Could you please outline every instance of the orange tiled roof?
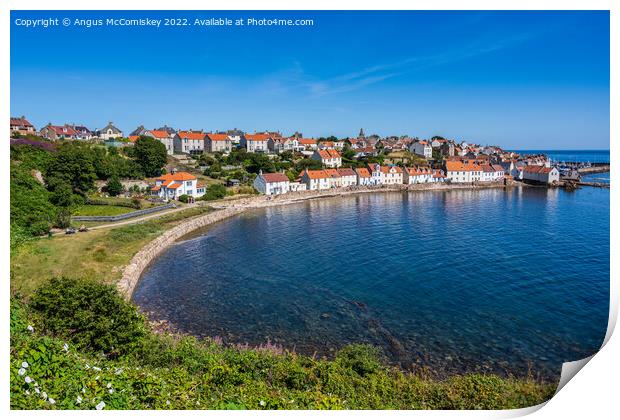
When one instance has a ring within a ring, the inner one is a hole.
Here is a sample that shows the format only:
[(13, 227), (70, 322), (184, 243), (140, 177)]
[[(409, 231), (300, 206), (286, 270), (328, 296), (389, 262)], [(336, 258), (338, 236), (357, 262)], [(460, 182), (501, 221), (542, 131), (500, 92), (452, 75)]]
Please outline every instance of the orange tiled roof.
[(269, 135), (265, 134), (246, 134), (245, 137), (248, 141), (265, 141), (269, 139), (270, 137)]
[(165, 181), (182, 181), (195, 180), (196, 178), (195, 176), (189, 173), (185, 172), (177, 172), (173, 174), (166, 174), (161, 176), (156, 180)]
[(446, 161), (446, 169), (451, 172), (456, 171), (482, 171), (481, 166), (475, 163), (470, 162), (454, 161)]
[(156, 138), (169, 138), (170, 136), (166, 131), (160, 130), (149, 130), (150, 133)]
[(206, 136), (212, 141), (224, 141), (228, 140), (228, 136), (225, 134), (220, 134), (208, 133)]
[(181, 139), (200, 140), (204, 140), (205, 137), (205, 133), (199, 132), (186, 131), (182, 131), (178, 133), (178, 134)]
[(178, 188), (183, 184), (179, 183), (172, 183), (172, 184), (167, 187), (167, 188), (172, 189), (176, 189)]
[(323, 150), (319, 150), (318, 152), (321, 158), (324, 159), (340, 158), (341, 156), (339, 152), (333, 149), (325, 149)]
[(311, 170), (305, 169), (305, 174), (311, 179), (322, 179), (329, 178), (329, 176), (325, 170)]
[(371, 176), (371, 175), (370, 171), (366, 168), (356, 168), (355, 170), (358, 176), (362, 178), (370, 178)]
[(263, 173), (262, 176), (265, 181), (265, 182), (269, 183), (284, 182), (289, 182), (289, 178), (283, 173), (280, 172), (276, 173)]
[(130, 142), (135, 143), (139, 137), (140, 136), (134, 135), (133, 136), (129, 136), (128, 138)]

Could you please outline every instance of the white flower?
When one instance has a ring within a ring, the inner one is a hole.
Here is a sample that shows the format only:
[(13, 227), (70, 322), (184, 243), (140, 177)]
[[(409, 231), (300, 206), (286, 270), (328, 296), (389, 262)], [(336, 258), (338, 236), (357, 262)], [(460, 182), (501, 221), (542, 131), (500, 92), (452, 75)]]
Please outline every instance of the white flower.
[(168, 399), (166, 402), (167, 405), (170, 405), (170, 401)]
[(32, 381), (32, 379), (28, 376), (25, 377), (25, 382), (27, 383), (31, 383)]
[(98, 374), (95, 378), (95, 380), (99, 380), (100, 376)]
[(76, 403), (79, 404), (83, 401), (82, 400), (81, 396), (78, 395), (77, 400), (76, 398)]
[(112, 384), (111, 383), (107, 383), (107, 388), (111, 388), (112, 386)]
[(38, 395), (40, 392), (39, 388), (35, 388), (35, 391)]
[(63, 348), (64, 350), (68, 352), (69, 351), (69, 347), (67, 343), (64, 343)]
[(90, 369), (90, 365), (88, 363), (86, 364), (85, 365), (85, 369), (88, 369), (86, 370)]
[(97, 371), (101, 371), (101, 368), (95, 366), (91, 367), (93, 368), (93, 370)]
[(106, 402), (102, 401), (96, 405), (96, 408), (97, 410), (101, 410), (105, 407), (105, 403)]
[(26, 395), (30, 395), (30, 391), (26, 390), (25, 393)]
[(55, 404), (55, 400), (53, 398), (49, 398), (48, 400), (50, 404)]
[(84, 394), (86, 392), (85, 389), (86, 388), (82, 388), (81, 392)]
[(21, 376), (23, 376), (26, 372), (27, 371), (23, 368), (21, 368), (18, 370), (18, 374)]
[(122, 373), (123, 371), (123, 369), (117, 369), (115, 372), (116, 375), (118, 375)]
[(25, 361), (23, 362), (22, 362), (21, 366), (24, 368), (28, 368), (29, 366), (29, 364)]
[(30, 325), (28, 325), (27, 328), (28, 331), (32, 333), (33, 331), (34, 333), (34, 328)]
[(267, 403), (263, 400), (261, 400), (259, 404), (262, 406), (265, 406), (266, 404)]
[(108, 390), (109, 394), (113, 394), (114, 393), (114, 389), (110, 389)]
[(46, 392), (42, 392), (41, 395), (43, 399), (47, 399), (47, 395)]

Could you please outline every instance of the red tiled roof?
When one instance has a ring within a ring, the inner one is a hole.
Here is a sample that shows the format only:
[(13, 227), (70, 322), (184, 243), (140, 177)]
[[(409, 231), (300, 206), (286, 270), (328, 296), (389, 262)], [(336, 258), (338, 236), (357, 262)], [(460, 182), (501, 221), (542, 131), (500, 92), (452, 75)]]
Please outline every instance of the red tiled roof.
[(129, 136), (128, 138), (130, 142), (135, 143), (139, 137), (140, 136), (134, 135), (133, 136)]
[(176, 189), (178, 188), (183, 184), (179, 183), (173, 183), (170, 185), (166, 187), (170, 189)]
[(289, 182), (289, 178), (283, 173), (280, 172), (276, 173), (263, 173), (262, 176), (266, 183), (287, 182)]
[(208, 133), (206, 136), (212, 141), (224, 141), (228, 140), (228, 135), (224, 134), (220, 134)]
[(451, 172), (456, 171), (482, 171), (481, 166), (476, 163), (469, 162), (455, 161), (446, 161), (446, 169)]
[(356, 174), (354, 170), (350, 168), (341, 168), (337, 169), (338, 173), (342, 176), (355, 176)]
[(544, 166), (526, 166), (523, 170), (524, 172), (535, 173), (550, 173), (552, 169)]
[(315, 139), (307, 138), (299, 138), (298, 141), (299, 144), (304, 145), (312, 145), (317, 143)]
[(306, 175), (311, 179), (320, 179), (329, 178), (329, 176), (325, 170), (310, 170), (306, 169), (304, 173)]
[(169, 138), (170, 136), (166, 131), (160, 130), (149, 130), (148, 132), (152, 134), (155, 138)]
[(322, 150), (319, 150), (318, 152), (321, 158), (321, 159), (325, 159), (340, 158), (341, 156), (339, 152), (333, 149), (326, 149)]
[(205, 136), (205, 133), (199, 132), (186, 131), (182, 131), (178, 133), (178, 134), (181, 139), (198, 140), (204, 140)]
[(246, 134), (245, 136), (246, 140), (251, 141), (265, 141), (269, 139), (270, 137), (269, 135), (265, 134)]
[(29, 121), (24, 118), (20, 117), (18, 118), (10, 117), (10, 125), (13, 126), (33, 127), (33, 126)]

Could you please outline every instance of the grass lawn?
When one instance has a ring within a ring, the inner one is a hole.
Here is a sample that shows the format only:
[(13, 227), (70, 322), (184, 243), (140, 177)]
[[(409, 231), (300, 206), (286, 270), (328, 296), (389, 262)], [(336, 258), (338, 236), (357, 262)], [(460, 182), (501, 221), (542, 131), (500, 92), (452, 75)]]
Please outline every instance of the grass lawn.
[(77, 233), (73, 235), (60, 235), (49, 238), (38, 238), (23, 245), (11, 258), (11, 290), (27, 296), (51, 277), (60, 276), (91, 279), (108, 283), (113, 283), (121, 277), (123, 268), (138, 251), (147, 243), (169, 228), (188, 218), (204, 214), (212, 210), (208, 207), (195, 207), (138, 223), (118, 227)]
[(113, 216), (127, 213), (138, 210), (130, 207), (111, 205), (83, 205), (76, 209), (73, 214), (75, 216)]

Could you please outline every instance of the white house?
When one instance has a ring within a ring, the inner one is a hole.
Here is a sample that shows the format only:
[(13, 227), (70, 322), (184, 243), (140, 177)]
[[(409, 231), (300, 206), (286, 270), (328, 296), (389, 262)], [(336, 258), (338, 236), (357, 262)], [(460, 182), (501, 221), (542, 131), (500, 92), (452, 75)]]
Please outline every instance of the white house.
[(423, 183), (434, 182), (433, 177), (433, 172), (430, 168), (426, 167), (405, 167), (404, 169), (403, 180), (404, 184), (416, 184)]
[(357, 185), (362, 186), (364, 186), (373, 185), (371, 172), (366, 168), (356, 168), (355, 170), (357, 181)]
[(290, 179), (283, 173), (263, 173), (261, 170), (255, 179), (253, 185), (256, 190), (265, 195), (274, 195), (287, 193), (290, 189)]
[(189, 130), (191, 131), (179, 131), (176, 136), (173, 137), (173, 148), (175, 153), (180, 153), (199, 154), (204, 151), (205, 141), (206, 134), (202, 132), (198, 132)]
[(330, 176), (323, 170), (311, 170), (305, 169), (301, 176), (301, 181), (307, 185), (307, 190), (325, 190), (330, 188)]
[(166, 174), (161, 176), (155, 180), (155, 185), (151, 189), (151, 194), (167, 200), (173, 199), (177, 199), (182, 195), (186, 195), (197, 198), (205, 194), (205, 187), (198, 184), (196, 177), (186, 172), (175, 172), (177, 173)]
[(297, 180), (293, 182), (290, 182), (289, 187), (289, 191), (291, 192), (306, 191), (307, 189), (307, 185), (299, 180)]
[(342, 164), (342, 158), (340, 154), (337, 150), (333, 149), (325, 149), (321, 150), (315, 150), (311, 159), (320, 161), (325, 167), (330, 168), (339, 168)]
[(371, 174), (372, 180), (372, 184), (377, 185), (386, 185), (403, 184), (403, 171), (400, 167), (391, 165), (389, 166), (382, 166), (378, 164), (370, 163), (372, 164), (368, 164), (368, 168)]
[(174, 139), (176, 135), (163, 130), (148, 130), (144, 132), (144, 135), (154, 138), (162, 143), (166, 148), (167, 154), (171, 155), (174, 154)]
[(424, 140), (419, 140), (421, 141), (416, 141), (411, 144), (409, 149), (413, 153), (417, 155), (425, 157), (427, 159), (432, 159), (432, 147), (428, 142)]
[(324, 170), (324, 172), (328, 175), (329, 179), (329, 188), (338, 188), (342, 186), (342, 178), (340, 174), (337, 169), (329, 168)]
[(559, 182), (559, 177), (560, 175), (558, 169), (555, 167), (548, 167), (542, 165), (538, 166), (526, 166), (523, 171), (523, 180), (531, 181), (548, 184), (555, 183)]
[(215, 134), (213, 133), (207, 133), (204, 140), (204, 151), (211, 153), (220, 152), (227, 153), (232, 150), (233, 139), (229, 135), (220, 133)]
[(101, 129), (97, 131), (97, 136), (102, 139), (105, 140), (115, 139), (116, 138), (123, 137), (123, 133), (121, 130), (114, 126), (112, 122), (109, 122), (108, 125)]
[(246, 134), (241, 137), (240, 146), (246, 148), (247, 152), (256, 153), (267, 153), (269, 149), (268, 143), (270, 136), (266, 134)]
[(445, 163), (446, 171), (446, 178), (450, 181), (456, 183), (476, 182), (482, 180), (482, 167), (477, 163), (470, 161), (462, 162), (464, 161), (448, 161)]
[(344, 187), (348, 187), (357, 185), (357, 175), (355, 171), (353, 169), (349, 168), (339, 168), (337, 170), (341, 178), (341, 186)]

